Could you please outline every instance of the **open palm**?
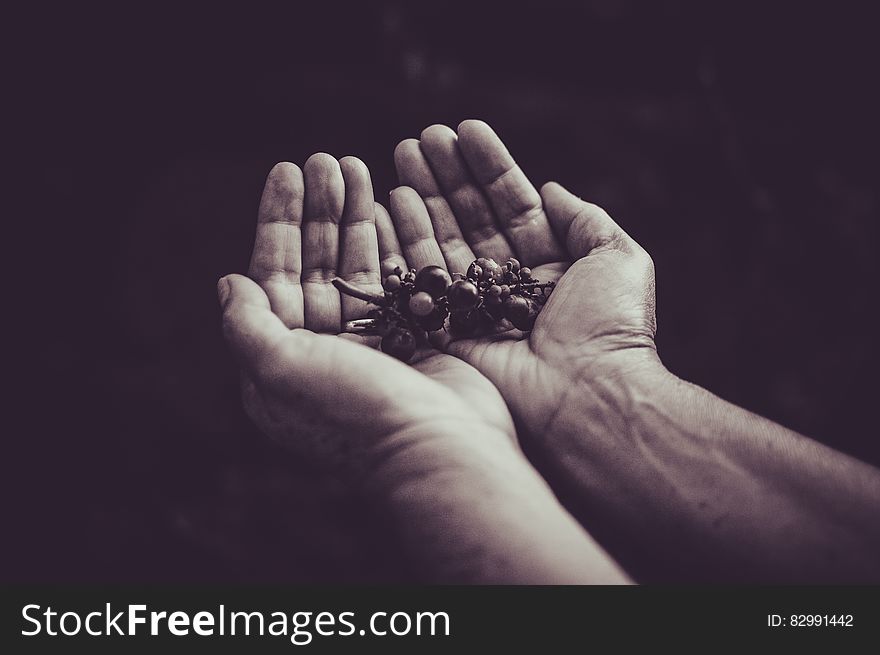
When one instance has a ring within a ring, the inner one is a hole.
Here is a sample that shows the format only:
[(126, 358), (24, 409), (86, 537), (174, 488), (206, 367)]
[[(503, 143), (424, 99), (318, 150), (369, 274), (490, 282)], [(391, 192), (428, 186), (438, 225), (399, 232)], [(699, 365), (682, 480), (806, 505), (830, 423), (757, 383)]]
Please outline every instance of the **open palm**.
[(461, 123), (457, 132), (439, 124), (426, 129), (419, 140), (409, 139), (397, 145), (395, 162), (402, 187), (391, 198), (399, 198), (395, 220), (396, 231), (423, 254), (423, 263), (444, 263), (451, 272), (464, 272), (475, 257), (490, 257), (501, 263), (513, 255), (532, 269), (535, 279), (558, 282), (528, 338), (520, 332), (451, 341), (445, 350), (474, 365), (497, 385), (514, 415), (529, 432), (543, 432), (569, 393), (576, 392), (632, 357), (654, 357), (654, 319), (653, 266), (649, 256), (598, 207), (580, 200), (555, 183), (545, 185), (539, 194), (491, 128), (483, 122), (471, 120)]
[(341, 295), (331, 282), (337, 276), (368, 290), (380, 290), (379, 252), (375, 216), (388, 219), (384, 209), (374, 201), (369, 173), (363, 162), (349, 156), (338, 162), (327, 154), (312, 155), (302, 170), (290, 163), (279, 164), (270, 172), (261, 202), (249, 277), (229, 276), (221, 282), (221, 297), (226, 295), (224, 323), (226, 335), (243, 368), (245, 408), (261, 429), (303, 455), (324, 460), (345, 458), (343, 465), (370, 466), (372, 454), (404, 450), (413, 434), (486, 433), (507, 435), (507, 443), (515, 443), (512, 419), (497, 389), (472, 366), (445, 353), (426, 353), (413, 368), (356, 342), (363, 337), (339, 333), (344, 322), (365, 316), (368, 306), (361, 300)]

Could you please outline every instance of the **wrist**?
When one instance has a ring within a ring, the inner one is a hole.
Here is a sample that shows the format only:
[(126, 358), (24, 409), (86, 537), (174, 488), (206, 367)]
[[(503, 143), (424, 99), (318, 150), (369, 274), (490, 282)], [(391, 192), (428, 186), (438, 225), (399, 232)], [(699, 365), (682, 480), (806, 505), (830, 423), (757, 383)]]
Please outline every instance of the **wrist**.
[(420, 579), (446, 582), (511, 583), (620, 583), (627, 578), (561, 505), (548, 486), (504, 431), (461, 425), (454, 429), (450, 425), (438, 432), (434, 425), (431, 434), (402, 450), (376, 470), (367, 491), (386, 528), (402, 542)]
[(404, 427), (388, 436), (375, 451), (362, 481), (365, 493), (383, 503), (416, 485), (426, 485), (475, 484), (479, 481), (498, 477), (496, 473), (513, 474), (528, 465), (518, 446), (509, 435), (499, 429), (465, 417), (456, 417)]
[(590, 447), (592, 457), (608, 453), (619, 453), (622, 440), (643, 413), (656, 405), (664, 390), (674, 384), (675, 376), (666, 369), (653, 348), (634, 348), (607, 353), (592, 360), (570, 384), (559, 404), (559, 408), (546, 425), (541, 438), (547, 442), (550, 449), (559, 446), (557, 456), (565, 455), (565, 444), (576, 441), (579, 449)]

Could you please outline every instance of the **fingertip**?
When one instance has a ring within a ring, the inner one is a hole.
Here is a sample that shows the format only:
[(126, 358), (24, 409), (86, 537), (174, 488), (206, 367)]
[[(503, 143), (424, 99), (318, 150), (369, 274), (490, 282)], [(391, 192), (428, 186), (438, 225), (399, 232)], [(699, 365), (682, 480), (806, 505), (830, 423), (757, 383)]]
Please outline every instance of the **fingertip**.
[(388, 211), (382, 203), (375, 201), (374, 204), (374, 211), (377, 221), (382, 217), (389, 217)]
[(301, 178), (302, 173), (300, 167), (293, 163), (288, 161), (282, 161), (275, 164), (270, 170), (267, 176), (267, 180), (287, 180)]
[(409, 204), (417, 201), (421, 204), (421, 197), (414, 188), (405, 185), (394, 188), (390, 193), (390, 205), (392, 214)]
[(255, 305), (269, 309), (270, 305), (265, 292), (256, 282), (246, 276), (238, 274), (230, 274), (218, 280), (218, 292), (221, 284), (225, 287), (226, 301), (225, 305), (241, 304)]
[(439, 142), (446, 142), (452, 140), (456, 140), (457, 136), (454, 130), (447, 126), (442, 124), (433, 124), (423, 130), (420, 136), (420, 142), (429, 144)]
[(546, 195), (551, 196), (557, 194), (561, 191), (565, 191), (564, 187), (563, 187), (557, 182), (553, 181), (549, 181), (540, 186), (540, 193), (542, 198)]
[(584, 201), (559, 183), (555, 181), (549, 181), (541, 186), (540, 191), (541, 198), (545, 205), (555, 205), (566, 202), (575, 202), (582, 203)]
[(231, 290), (229, 281), (226, 276), (222, 276), (217, 282), (216, 288), (221, 309), (225, 309), (230, 295)]
[(355, 220), (372, 220), (372, 205), (374, 198), (372, 182), (369, 169), (363, 161), (353, 156), (346, 156), (339, 160), (339, 164), (345, 188), (346, 199), (344, 204), (343, 219), (348, 222)]
[(467, 119), (458, 124), (457, 132), (460, 139), (469, 139), (482, 136), (486, 136), (497, 137), (497, 133), (485, 121), (478, 119)]
[[(304, 222), (309, 223), (315, 221), (325, 221), (336, 223), (340, 222), (345, 202), (345, 181), (342, 174), (339, 162), (333, 157), (327, 153), (319, 152), (310, 156), (303, 166), (305, 191), (304, 198)], [(317, 258), (326, 257), (326, 253), (317, 253), (304, 246), (303, 253), (312, 252)], [(311, 246), (304, 241), (304, 245)]]
[(297, 222), (300, 218), (302, 209), (301, 203), (304, 196), (304, 183), (302, 170), (295, 164), (284, 161), (274, 165), (267, 176), (260, 202), (260, 208), (258, 214), (258, 222), (283, 221)]
[(420, 153), (420, 140), (413, 138), (403, 139), (395, 148), (393, 157), (396, 167), (399, 169), (410, 162), (415, 154)]
[(366, 164), (358, 157), (349, 155), (344, 157), (339, 160), (339, 166), (344, 177), (347, 179), (352, 176), (369, 177), (369, 170)]
[(263, 354), (290, 331), (272, 311), (267, 295), (259, 285), (249, 278), (242, 275), (232, 274), (220, 279), (228, 288), (220, 293), (226, 293), (222, 324), (224, 336), (233, 353), (241, 363), (249, 368), (253, 368)]
[(323, 152), (319, 152), (311, 155), (306, 161), (303, 167), (303, 171), (305, 175), (311, 177), (326, 178), (341, 170), (338, 161), (330, 154)]
[(414, 261), (413, 254), (406, 250), (407, 243), (412, 240), (413, 235), (430, 234), (433, 238), (433, 232), (427, 208), (422, 198), (414, 188), (406, 186), (400, 186), (393, 190), (390, 199), (390, 213), (392, 221), (400, 241), (404, 247), (404, 253), (412, 266), (419, 262)]

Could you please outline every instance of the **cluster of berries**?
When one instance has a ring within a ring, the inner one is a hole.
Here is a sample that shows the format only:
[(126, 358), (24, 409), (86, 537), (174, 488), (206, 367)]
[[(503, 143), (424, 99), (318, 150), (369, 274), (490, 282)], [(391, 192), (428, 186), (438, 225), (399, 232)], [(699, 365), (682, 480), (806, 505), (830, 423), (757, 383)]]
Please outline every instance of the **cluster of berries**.
[(479, 258), (470, 264), (466, 274), (455, 273), (452, 277), (440, 266), (427, 266), (418, 271), (414, 269), (405, 272), (398, 267), (383, 280), (384, 295), (373, 295), (338, 279), (333, 284), (342, 292), (378, 306), (369, 312), (368, 318), (349, 322), (346, 330), (363, 334), (380, 335), (382, 351), (403, 361), (410, 360), (419, 345), (427, 342), (427, 333), (446, 328), (448, 319), (449, 330), (456, 336), (469, 336), (493, 330), (496, 325), (506, 319), (517, 329), (530, 331), (540, 310), (553, 290), (554, 282), (542, 283), (534, 279), (529, 268), (521, 267), (518, 260), (511, 258), (502, 266), (490, 258)]

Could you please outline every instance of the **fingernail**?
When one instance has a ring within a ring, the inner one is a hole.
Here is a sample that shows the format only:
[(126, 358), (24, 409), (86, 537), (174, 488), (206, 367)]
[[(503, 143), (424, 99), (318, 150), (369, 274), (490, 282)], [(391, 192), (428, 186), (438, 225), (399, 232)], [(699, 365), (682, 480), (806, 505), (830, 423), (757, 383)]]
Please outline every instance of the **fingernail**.
[(218, 280), (217, 287), (218, 298), (222, 308), (225, 308), (231, 291), (231, 290), (229, 281), (225, 275)]

